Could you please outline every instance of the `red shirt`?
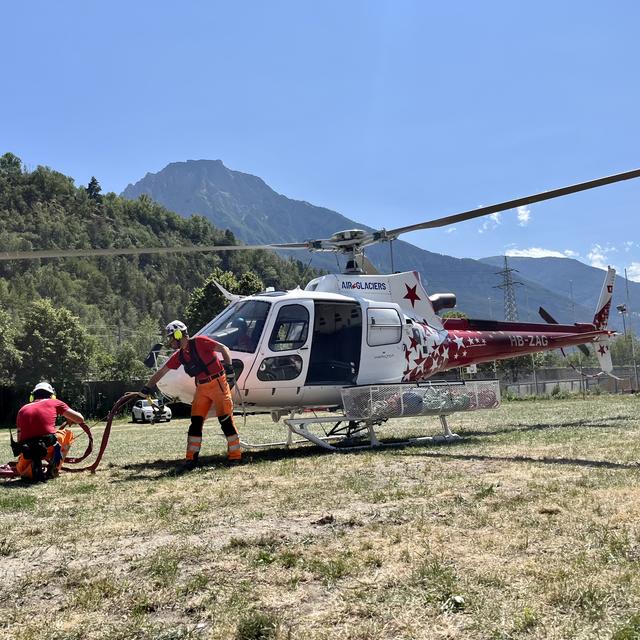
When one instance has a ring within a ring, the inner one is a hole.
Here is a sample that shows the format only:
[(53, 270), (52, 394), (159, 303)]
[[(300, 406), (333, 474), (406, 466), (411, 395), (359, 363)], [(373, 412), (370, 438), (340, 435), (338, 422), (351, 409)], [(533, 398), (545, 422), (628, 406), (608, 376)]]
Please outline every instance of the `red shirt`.
[[(197, 336), (191, 340), (195, 340), (196, 344), (197, 354), (207, 367), (207, 372), (198, 373), (195, 377), (197, 381), (219, 373), (224, 370), (215, 350), (221, 344), (208, 337), (204, 336)], [(170, 369), (178, 369), (182, 364), (180, 360), (180, 350), (174, 352), (165, 365)], [(190, 343), (181, 351), (186, 362), (191, 362)]]
[(18, 441), (23, 441), (32, 438), (56, 432), (56, 420), (57, 416), (61, 415), (70, 408), (63, 401), (56, 399), (41, 399), (25, 405), (19, 410), (16, 421), (17, 429)]

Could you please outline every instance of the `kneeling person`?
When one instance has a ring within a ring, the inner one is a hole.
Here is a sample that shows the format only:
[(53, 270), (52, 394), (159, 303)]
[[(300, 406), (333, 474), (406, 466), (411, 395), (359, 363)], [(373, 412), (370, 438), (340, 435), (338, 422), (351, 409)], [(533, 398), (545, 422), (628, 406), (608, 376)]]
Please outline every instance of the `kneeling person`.
[(47, 382), (40, 382), (33, 389), (29, 404), (25, 405), (19, 410), (16, 421), (18, 440), (14, 447), (14, 452), (18, 457), (16, 471), (22, 478), (35, 481), (44, 481), (57, 475), (73, 441), (74, 436), (70, 429), (56, 427), (57, 416), (63, 416), (68, 422), (79, 423), (85, 421), (81, 414), (71, 409), (63, 401), (56, 399), (53, 387)]
[[(185, 325), (178, 320), (167, 324), (165, 331), (168, 344), (173, 349), (177, 349), (161, 369), (156, 372), (142, 390), (143, 394), (148, 395), (154, 391), (157, 383), (168, 371), (178, 369), (182, 364), (186, 373), (195, 379), (196, 389), (191, 409), (191, 422), (188, 432), (186, 459), (186, 468), (195, 468), (201, 448), (204, 420), (213, 406), (223, 432), (227, 440), (227, 459), (238, 463), (241, 459), (240, 439), (233, 420), (233, 406), (231, 390), (235, 383), (235, 375), (232, 365), (230, 352), (226, 346), (206, 336), (196, 336), (190, 339)], [(220, 362), (218, 354), (222, 355), (224, 363)]]

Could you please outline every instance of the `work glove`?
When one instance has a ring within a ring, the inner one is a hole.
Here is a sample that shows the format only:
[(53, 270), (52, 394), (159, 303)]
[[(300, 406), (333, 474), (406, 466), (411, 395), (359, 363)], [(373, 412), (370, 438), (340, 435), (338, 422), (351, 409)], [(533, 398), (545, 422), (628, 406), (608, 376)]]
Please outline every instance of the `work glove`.
[(151, 387), (146, 385), (140, 390), (140, 393), (147, 397), (152, 395), (156, 392), (157, 388), (156, 386)]
[(230, 390), (235, 386), (236, 381), (235, 372), (233, 368), (232, 364), (224, 363), (223, 366), (225, 373), (228, 385)]

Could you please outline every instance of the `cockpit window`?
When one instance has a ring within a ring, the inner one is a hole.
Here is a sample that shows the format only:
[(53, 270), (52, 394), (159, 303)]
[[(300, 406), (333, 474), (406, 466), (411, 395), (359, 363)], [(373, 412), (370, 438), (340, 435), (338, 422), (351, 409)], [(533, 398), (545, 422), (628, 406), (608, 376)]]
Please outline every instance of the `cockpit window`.
[(309, 313), (304, 306), (295, 304), (282, 306), (280, 310), (269, 339), (269, 348), (273, 351), (282, 351), (299, 349), (306, 343), (308, 334), (309, 317)]
[(229, 307), (201, 331), (201, 335), (205, 335), (225, 345), (231, 350), (239, 352), (254, 353), (261, 337), (269, 310), (270, 303), (254, 300), (237, 302)]

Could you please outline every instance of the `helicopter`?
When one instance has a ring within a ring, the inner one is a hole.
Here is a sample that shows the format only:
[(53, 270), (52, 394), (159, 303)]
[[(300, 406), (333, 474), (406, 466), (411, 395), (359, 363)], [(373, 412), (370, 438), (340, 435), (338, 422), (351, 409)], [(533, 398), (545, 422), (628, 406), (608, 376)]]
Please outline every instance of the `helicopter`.
[[(436, 381), (438, 376), (451, 369), (544, 351), (592, 344), (602, 372), (611, 374), (612, 366), (609, 344), (614, 332), (607, 328), (616, 270), (608, 268), (592, 321), (560, 325), (541, 307), (542, 323), (498, 321), (440, 317), (440, 311), (456, 308), (455, 293), (427, 293), (420, 274), (414, 271), (382, 275), (364, 256), (364, 248), (375, 243), (392, 242), (401, 235), (416, 230), (440, 227), (629, 179), (640, 177), (638, 169), (402, 227), (375, 231), (356, 229), (335, 232), (330, 238), (294, 243), (255, 245), (170, 247), (85, 250), (56, 250), (0, 253), (0, 260), (75, 256), (261, 249), (290, 249), (341, 253), (347, 258), (344, 273), (323, 275), (292, 291), (269, 290), (243, 297), (232, 294), (216, 284), (230, 305), (193, 335), (205, 335), (229, 347), (237, 379), (233, 400), (237, 411), (245, 414), (270, 412), (274, 422), (283, 418), (288, 430), (287, 445), (292, 444), (294, 434), (330, 450), (339, 450), (332, 442), (337, 439), (342, 448), (381, 445), (374, 429), (393, 417), (430, 415), (439, 416), (444, 434), (427, 440), (451, 440), (459, 437), (449, 429), (446, 418), (454, 412), (495, 408), (501, 403), (498, 381)], [(158, 386), (166, 400), (190, 403), (195, 391), (194, 381), (181, 368), (165, 374)], [(150, 355), (153, 366), (161, 366), (166, 359), (156, 344)], [(312, 429), (320, 424), (334, 424), (320, 436)], [(308, 413), (322, 408), (334, 414), (320, 417)], [(362, 446), (360, 439), (368, 433), (369, 443)], [(245, 447), (279, 444), (253, 445), (244, 441)]]

